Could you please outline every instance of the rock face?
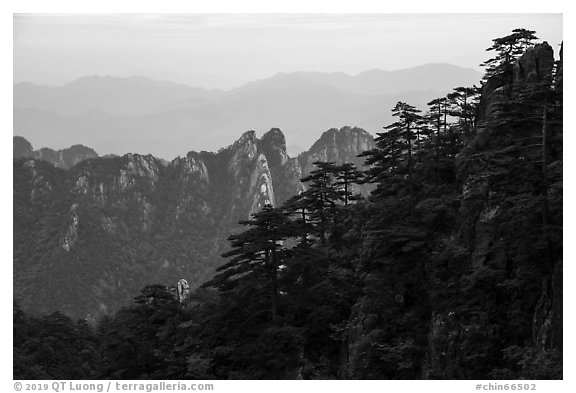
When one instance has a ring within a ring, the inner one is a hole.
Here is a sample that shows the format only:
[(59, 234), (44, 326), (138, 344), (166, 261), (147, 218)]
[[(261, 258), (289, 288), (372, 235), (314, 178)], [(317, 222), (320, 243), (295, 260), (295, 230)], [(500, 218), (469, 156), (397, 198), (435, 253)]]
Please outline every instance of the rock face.
[[(371, 149), (374, 145), (374, 140), (371, 134), (360, 128), (352, 127), (344, 127), (340, 129), (334, 128), (324, 132), (320, 138), (308, 151), (304, 152), (298, 156), (298, 160), (301, 170), (305, 175), (315, 169), (314, 162), (317, 161), (341, 163), (345, 162), (354, 163), (358, 169), (364, 165), (364, 158), (357, 157), (358, 153)], [(355, 193), (360, 193), (367, 196), (372, 189), (372, 185), (367, 184), (365, 185), (353, 185), (352, 191)]]
[(512, 87), (527, 83), (543, 82), (544, 78), (550, 77), (554, 64), (554, 55), (552, 47), (546, 42), (544, 42), (528, 49), (514, 64), (513, 69), (512, 83), (508, 85), (504, 85), (504, 81), (494, 78), (490, 78), (483, 87), (478, 116), (476, 120), (476, 124), (482, 124), (498, 115), (497, 111), (498, 105), (507, 99)]
[(515, 84), (540, 82), (546, 77), (550, 77), (554, 64), (554, 56), (552, 47), (546, 42), (544, 42), (527, 49), (525, 53), (515, 62), (513, 69), (513, 79)]
[(43, 150), (30, 155), (31, 148), (15, 138), (15, 157), (28, 157), (14, 161), (14, 297), (23, 308), (32, 312), (46, 313), (58, 310), (74, 317), (95, 319), (129, 303), (144, 285), (154, 283), (170, 283), (186, 277), (192, 289), (210, 279), (216, 267), (224, 260), (219, 256), (229, 248), (227, 237), (239, 228), (238, 221), (247, 219), (266, 204), (279, 205), (304, 188), (299, 180), (312, 169), (311, 160), (355, 160), (355, 156), (372, 145), (372, 137), (362, 129), (328, 130), (307, 154), (305, 159), (287, 157), (284, 134), (278, 129), (272, 129), (259, 139), (253, 130), (246, 132), (233, 144), (217, 152), (191, 152), (168, 163), (149, 155), (130, 154), (81, 160), (82, 152), (90, 154), (90, 150), (76, 146), (59, 152), (57, 158)]
[(556, 80), (555, 82), (557, 90), (558, 90), (563, 93), (563, 44), (562, 42), (559, 54), (559, 59), (556, 76)]
[(314, 168), (313, 162), (317, 161), (332, 162), (351, 162), (355, 164), (359, 167), (363, 165), (363, 159), (357, 157), (358, 153), (370, 149), (375, 144), (372, 136), (364, 130), (359, 128), (344, 127), (338, 130), (334, 128), (324, 132), (318, 141), (307, 151), (298, 156), (299, 162), (304, 173), (310, 173)]
[(34, 158), (34, 159), (46, 161), (59, 168), (68, 169), (85, 160), (99, 157), (97, 153), (91, 148), (81, 145), (74, 145), (69, 148), (56, 151), (48, 148), (43, 148), (39, 150), (33, 151), (32, 146), (25, 138), (18, 136), (14, 136), (13, 141), (14, 147), (13, 158)]

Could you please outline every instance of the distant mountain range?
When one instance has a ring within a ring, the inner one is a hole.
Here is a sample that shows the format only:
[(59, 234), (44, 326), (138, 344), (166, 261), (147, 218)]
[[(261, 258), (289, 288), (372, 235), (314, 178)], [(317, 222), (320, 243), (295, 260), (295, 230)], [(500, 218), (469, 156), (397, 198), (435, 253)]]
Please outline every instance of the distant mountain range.
[(201, 88), (197, 88), (165, 81), (159, 81), (141, 76), (123, 78), (107, 76), (103, 77), (95, 75), (80, 78), (60, 87), (19, 83), (14, 85), (14, 108), (33, 108), (63, 116), (76, 116), (92, 112), (96, 113), (101, 112), (111, 115), (137, 116), (158, 110), (165, 105), (192, 98), (207, 98), (219, 92), (215, 91), (211, 92)]
[(93, 76), (81, 78), (63, 86), (39, 86), (27, 83), (14, 84), (14, 134), (24, 136), (36, 145), (47, 146), (58, 149), (78, 143), (90, 146), (103, 154), (148, 153), (167, 159), (186, 154), (187, 150), (215, 150), (227, 141), (231, 142), (239, 129), (267, 130), (274, 127), (282, 128), (292, 142), (287, 149), (292, 154), (299, 153), (319, 138), (318, 130), (341, 127), (346, 124), (361, 127), (374, 134), (391, 121), (390, 110), (399, 99), (422, 108), (432, 99), (443, 95), (456, 86), (471, 86), (480, 80), (481, 74), (477, 71), (448, 64), (429, 64), (398, 71), (371, 70), (354, 76), (338, 73), (302, 72), (275, 75), (269, 78), (252, 82), (230, 91), (208, 90), (139, 76), (126, 78)]

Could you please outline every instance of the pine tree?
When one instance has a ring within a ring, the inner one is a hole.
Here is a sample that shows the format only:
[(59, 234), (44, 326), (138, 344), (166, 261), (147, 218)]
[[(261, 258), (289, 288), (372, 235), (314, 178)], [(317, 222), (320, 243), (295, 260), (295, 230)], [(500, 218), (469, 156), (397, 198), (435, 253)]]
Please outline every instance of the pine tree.
[(286, 262), (286, 268), (282, 276), (282, 286), (286, 293), (286, 306), (291, 310), (289, 323), (302, 329), (306, 344), (306, 350), (304, 354), (310, 363), (304, 373), (306, 377), (335, 377), (345, 372), (340, 359), (347, 357), (346, 348), (346, 337), (342, 332), (341, 326), (345, 326), (353, 304), (358, 295), (353, 262), (360, 242), (357, 233), (360, 225), (361, 196), (353, 192), (355, 185), (362, 180), (363, 174), (350, 163), (339, 165), (333, 163), (315, 162), (317, 168), (308, 176), (302, 179), (307, 189), (298, 196), (287, 202), (285, 208), (293, 213), (296, 225), (300, 227), (300, 231), (312, 235), (290, 251), (290, 257)]
[(343, 163), (343, 164), (335, 167), (334, 170), (335, 179), (334, 186), (336, 187), (339, 198), (343, 203), (346, 208), (350, 202), (360, 200), (362, 195), (353, 193), (353, 184), (360, 184), (363, 180), (364, 175), (363, 172), (358, 170), (353, 163)]
[(311, 230), (313, 235), (317, 237), (322, 245), (327, 245), (328, 236), (333, 226), (338, 202), (341, 196), (338, 190), (335, 186), (335, 180), (337, 169), (334, 163), (317, 161), (313, 163), (317, 168), (312, 171), (309, 175), (300, 180), (308, 187), (299, 195), (291, 200), (287, 205), (288, 209), (294, 211), (295, 206), (300, 210), (308, 224), (307, 228)]
[[(447, 117), (443, 112), (446, 107), (446, 98), (437, 98), (427, 103), (429, 109), (425, 117), (431, 129), (435, 130), (434, 136), (430, 138), (430, 148), (433, 152), (432, 156), (433, 156), (435, 172), (435, 179), (436, 183), (439, 183), (441, 178), (440, 173), (441, 159), (443, 140), (441, 132), (443, 121)], [(443, 128), (447, 128), (445, 124)]]
[(276, 324), (278, 317), (278, 273), (283, 251), (282, 242), (295, 234), (292, 223), (289, 219), (287, 214), (267, 204), (260, 212), (253, 214), (252, 219), (239, 223), (250, 228), (245, 231), (229, 237), (233, 249), (222, 255), (231, 260), (217, 269), (218, 273), (213, 280), (205, 284), (206, 287), (214, 287), (226, 292), (234, 290), (240, 281), (246, 282), (253, 280), (265, 282), (269, 292), (270, 304), (270, 312), (272, 324)]
[(418, 139), (422, 118), (419, 114), (420, 110), (404, 102), (398, 102), (392, 110), (393, 116), (399, 119), (395, 122), (385, 127), (387, 131), (379, 134), (375, 141), (376, 147), (359, 155), (359, 157), (366, 157), (365, 165), (370, 168), (366, 171), (366, 182), (377, 184), (377, 190), (372, 194), (395, 194), (405, 188), (412, 197), (415, 192), (417, 183), (414, 173), (414, 157), (415, 143)]
[(495, 51), (496, 55), (480, 65), (486, 67), (485, 80), (494, 77), (502, 81), (506, 84), (512, 83), (512, 75), (513, 65), (516, 59), (522, 55), (527, 48), (533, 45), (534, 41), (538, 39), (535, 34), (537, 32), (521, 28), (513, 29), (512, 33), (504, 37), (493, 39), (493, 45), (486, 51)]
[(450, 103), (450, 116), (456, 117), (460, 122), (462, 126), (464, 134), (468, 136), (474, 126), (475, 113), (477, 108), (480, 91), (478, 87), (475, 86), (471, 87), (457, 87), (452, 90), (454, 91), (446, 96)]
[(153, 379), (157, 376), (163, 376), (167, 378), (183, 376), (186, 368), (186, 358), (177, 352), (176, 348), (185, 341), (185, 336), (178, 328), (183, 312), (182, 306), (165, 285), (157, 284), (144, 286), (139, 295), (135, 297), (133, 306), (121, 309), (116, 314), (101, 321), (98, 328), (102, 351), (105, 359), (104, 366), (100, 372), (100, 378), (135, 379)]

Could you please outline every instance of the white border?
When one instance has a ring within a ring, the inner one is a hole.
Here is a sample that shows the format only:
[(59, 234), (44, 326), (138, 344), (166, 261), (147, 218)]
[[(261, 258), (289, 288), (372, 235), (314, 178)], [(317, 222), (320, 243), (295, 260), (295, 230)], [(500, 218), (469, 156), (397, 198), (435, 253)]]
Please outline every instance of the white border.
[[(473, 2), (461, 0), (387, 2), (366, 0), (330, 1), (295, 0), (279, 2), (260, 0), (214, 0), (210, 1), (162, 0), (119, 1), (115, 0), (85, 1), (73, 0), (10, 0), (1, 2), (0, 25), (3, 55), (0, 64), (2, 75), (0, 88), (2, 108), (2, 172), (2, 212), (5, 219), (1, 234), (4, 253), (1, 272), (6, 281), (3, 286), (2, 308), (7, 316), (12, 308), (12, 224), (8, 222), (12, 212), (12, 193), (9, 187), (12, 182), (10, 139), (12, 132), (12, 13), (168, 13), (177, 12), (200, 13), (215, 12), (238, 13), (286, 12), (353, 13), (403, 13), (408, 12), (431, 13), (491, 13), (564, 13), (564, 38), (567, 42), (572, 35), (572, 15), (568, 10), (568, 2), (555, 0), (539, 1), (514, 1), (488, 0)], [(317, 381), (301, 382), (295, 381), (278, 383), (273, 381), (249, 382), (216, 381), (218, 392), (248, 389), (255, 392), (284, 391), (293, 393), (294, 389), (350, 391), (364, 389), (382, 392), (403, 392), (408, 389), (420, 392), (472, 392), (476, 381)], [(575, 165), (571, 157), (574, 144), (573, 117), (565, 116), (566, 169), (565, 190), (565, 244), (567, 248), (564, 266), (566, 283), (570, 284), (573, 277), (573, 227), (574, 209), (571, 204), (574, 199), (573, 177)], [(574, 297), (571, 285), (565, 285), (565, 356), (564, 381), (538, 382), (538, 392), (575, 392), (574, 363), (571, 359), (574, 341), (572, 334), (574, 323), (572, 308)], [(4, 355), (2, 374), (6, 391), (13, 391), (10, 323), (6, 319), (2, 331), (6, 339)], [(568, 100), (567, 108), (572, 108), (571, 45), (567, 45), (565, 67), (568, 71), (565, 77), (565, 93)]]

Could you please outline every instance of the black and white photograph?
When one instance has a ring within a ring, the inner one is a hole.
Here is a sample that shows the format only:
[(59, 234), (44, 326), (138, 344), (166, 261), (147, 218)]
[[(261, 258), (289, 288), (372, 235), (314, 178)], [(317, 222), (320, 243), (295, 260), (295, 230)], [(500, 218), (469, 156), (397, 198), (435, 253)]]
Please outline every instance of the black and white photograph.
[[(482, 390), (472, 383), (463, 391), (504, 389), (492, 381), (507, 381), (510, 390), (536, 390), (535, 381), (568, 379), (563, 370), (563, 13), (524, 13), (496, 13), (276, 12), (73, 13), (13, 12), (13, 168), (12, 233), (13, 381), (88, 381), (149, 380), (171, 382), (239, 380), (485, 380)], [(63, 391), (90, 389), (72, 382)]]

